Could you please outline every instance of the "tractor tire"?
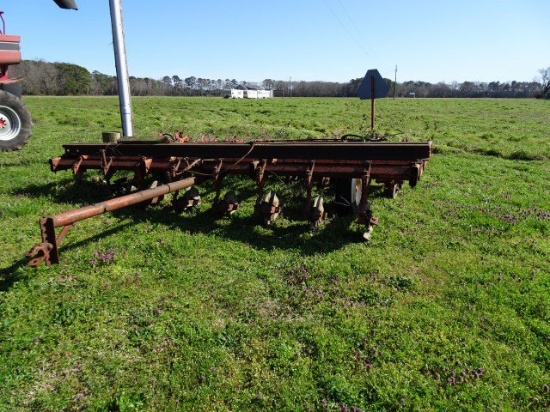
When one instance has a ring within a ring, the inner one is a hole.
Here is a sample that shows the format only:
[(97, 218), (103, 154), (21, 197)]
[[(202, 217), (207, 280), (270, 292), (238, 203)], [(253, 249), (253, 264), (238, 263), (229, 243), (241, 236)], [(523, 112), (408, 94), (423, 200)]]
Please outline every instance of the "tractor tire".
[(27, 143), (32, 134), (32, 122), (30, 113), (20, 98), (1, 89), (0, 94), (0, 151), (8, 151), (17, 150)]

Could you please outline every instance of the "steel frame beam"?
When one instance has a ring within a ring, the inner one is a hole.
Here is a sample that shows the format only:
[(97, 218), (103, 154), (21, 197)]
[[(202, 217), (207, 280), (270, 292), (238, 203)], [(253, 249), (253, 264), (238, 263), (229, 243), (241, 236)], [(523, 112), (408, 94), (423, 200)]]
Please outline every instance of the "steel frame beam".
[(169, 157), (181, 157), (211, 159), (219, 158), (256, 159), (289, 159), (312, 160), (340, 160), (344, 161), (357, 160), (407, 160), (412, 161), (429, 158), (431, 151), (431, 142), (418, 143), (414, 142), (388, 143), (379, 142), (375, 143), (365, 142), (320, 141), (260, 142), (246, 143), (222, 142), (208, 143), (151, 143), (141, 144), (134, 142), (113, 144), (109, 143), (97, 144), (89, 143), (69, 144), (63, 145), (65, 152), (64, 157), (76, 157), (84, 155), (100, 156), (103, 152), (107, 156), (137, 156), (150, 158)]

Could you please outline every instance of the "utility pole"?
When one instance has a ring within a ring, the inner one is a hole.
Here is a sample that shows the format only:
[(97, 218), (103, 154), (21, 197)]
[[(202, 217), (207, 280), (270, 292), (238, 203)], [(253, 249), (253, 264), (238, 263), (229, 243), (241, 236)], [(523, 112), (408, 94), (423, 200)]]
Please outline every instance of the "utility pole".
[(291, 97), (292, 93), (292, 77), (290, 77), (289, 80), (289, 87), (288, 85), (289, 93), (289, 97)]
[(397, 78), (397, 65), (395, 66), (395, 70), (394, 87), (394, 99), (396, 98), (396, 94)]

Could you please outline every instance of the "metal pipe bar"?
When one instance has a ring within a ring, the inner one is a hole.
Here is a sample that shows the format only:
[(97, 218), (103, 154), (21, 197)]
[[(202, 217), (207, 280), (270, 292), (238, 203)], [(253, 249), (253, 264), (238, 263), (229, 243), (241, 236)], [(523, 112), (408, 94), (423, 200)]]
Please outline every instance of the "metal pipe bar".
[(63, 227), (85, 219), (132, 205), (192, 186), (196, 184), (197, 178), (192, 177), (166, 184), (127, 195), (115, 198), (88, 206), (75, 210), (62, 213), (51, 217), (53, 221), (54, 227)]
[(132, 110), (130, 96), (129, 76), (124, 34), (122, 11), (122, 0), (109, 0), (110, 8), (114, 52), (117, 77), (117, 81), (119, 96), (120, 112), (124, 136), (133, 136), (133, 127)]
[[(67, 158), (61, 157), (51, 159), (50, 162), (52, 171), (75, 170), (74, 165), (78, 162), (78, 172), (90, 169), (102, 170), (105, 175), (121, 170), (134, 171), (139, 168), (142, 161), (142, 157), (109, 157), (109, 164), (107, 168), (102, 157), (85, 155), (78, 158)], [(210, 174), (214, 173), (216, 161), (212, 160), (167, 157), (165, 158), (152, 158), (148, 170), (150, 172), (162, 172), (174, 170), (177, 164), (189, 164), (186, 171)], [(364, 166), (364, 161), (356, 160), (345, 161), (321, 160), (316, 162), (316, 167), (313, 172), (314, 176), (333, 177), (360, 177)], [(371, 178), (379, 180), (408, 180), (411, 175), (412, 162), (405, 160), (395, 161), (380, 160), (371, 162)], [(266, 164), (266, 170), (279, 175), (294, 175), (302, 173), (310, 162), (306, 160), (286, 159), (280, 159)], [(239, 159), (224, 159), (223, 173), (232, 174), (249, 174), (253, 169), (254, 160), (244, 162)], [(425, 165), (420, 162), (420, 173)]]
[[(105, 162), (100, 156), (86, 155), (78, 157), (67, 156), (51, 158), (50, 163), (51, 170), (55, 172), (65, 170), (72, 169), (76, 162), (79, 162), (79, 168), (84, 169), (102, 169), (106, 166)], [(151, 170), (167, 170), (179, 164), (185, 164), (184, 161), (187, 161), (189, 165), (188, 169), (196, 168), (198, 163), (202, 162), (206, 167), (214, 161), (210, 159), (170, 157), (160, 157), (158, 158), (152, 158), (149, 168)], [(120, 170), (132, 170), (139, 166), (142, 161), (142, 157), (138, 156), (110, 156), (108, 159), (109, 168)], [(327, 167), (331, 166), (346, 167), (361, 167), (363, 164), (363, 160), (349, 160), (344, 163), (342, 161), (325, 159), (317, 162), (319, 164)], [(399, 167), (409, 167), (411, 160), (372, 160), (373, 165), (379, 168), (386, 167), (390, 168)], [(240, 169), (249, 167), (250, 163), (246, 163), (242, 162), (237, 164), (241, 159), (224, 158), (225, 168), (226, 171), (230, 168)], [(290, 167), (296, 164), (302, 165), (305, 160), (293, 159), (276, 159), (270, 163), (270, 166), (284, 165)]]
[(63, 145), (65, 152), (64, 157), (72, 157), (86, 155), (100, 155), (103, 149), (107, 156), (142, 156), (150, 158), (171, 156), (209, 159), (220, 158), (255, 159), (291, 159), (314, 160), (406, 160), (413, 161), (429, 158), (431, 153), (431, 142), (417, 143), (406, 142), (396, 143), (337, 142), (324, 142), (305, 141), (301, 143), (270, 142), (236, 143), (229, 142), (205, 143), (192, 143), (172, 144), (168, 143), (146, 144), (125, 143), (121, 144), (71, 144)]
[[(26, 255), (30, 266), (36, 267), (44, 261), (47, 266), (59, 263), (59, 245), (67, 233), (71, 225), (79, 221), (135, 204), (192, 186), (203, 181), (202, 177), (192, 177), (131, 194), (102, 202), (75, 210), (48, 217), (41, 218), (39, 222), (41, 231), (42, 243), (36, 244)], [(56, 228), (63, 227), (58, 237), (56, 234)]]

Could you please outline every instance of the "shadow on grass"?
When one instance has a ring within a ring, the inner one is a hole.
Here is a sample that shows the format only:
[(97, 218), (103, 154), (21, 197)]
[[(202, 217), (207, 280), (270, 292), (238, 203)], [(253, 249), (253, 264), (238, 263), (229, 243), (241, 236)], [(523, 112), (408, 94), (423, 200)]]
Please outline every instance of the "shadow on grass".
[(279, 219), (269, 226), (263, 225), (259, 216), (239, 211), (231, 216), (221, 217), (214, 216), (208, 205), (202, 204), (200, 211), (193, 213), (179, 215), (171, 211), (169, 207), (155, 207), (145, 210), (125, 209), (114, 212), (115, 216), (132, 220), (137, 223), (147, 221), (165, 225), (175, 230), (179, 230), (191, 234), (213, 234), (219, 237), (245, 243), (256, 249), (269, 251), (277, 249), (297, 251), (305, 255), (312, 255), (326, 253), (339, 249), (348, 244), (363, 241), (360, 231), (354, 229), (356, 217), (351, 215), (331, 218), (312, 230), (308, 222), (303, 219), (303, 209), (293, 207), (286, 208), (284, 218)]
[(25, 188), (16, 190), (11, 193), (14, 196), (22, 196), (32, 198), (50, 198), (55, 202), (62, 203), (75, 204), (77, 208), (81, 205), (95, 203), (104, 200), (110, 196), (109, 188), (104, 184), (97, 183), (84, 179), (67, 178), (57, 182), (39, 185), (35, 184), (27, 186)]
[[(1, 292), (9, 290), (15, 283), (21, 280), (25, 277), (23, 269), (28, 264), (28, 260), (23, 257), (7, 267), (0, 269), (0, 290)], [(123, 230), (127, 227), (133, 225), (130, 223), (124, 223), (100, 233), (66, 246), (61, 245), (60, 250), (61, 260), (64, 252), (81, 247), (83, 245), (89, 242), (93, 242), (103, 238), (111, 236)], [(70, 231), (68, 235), (70, 237)]]
[[(266, 227), (260, 223), (260, 217), (238, 211), (234, 216), (220, 218), (213, 215), (207, 205), (203, 204), (198, 212), (185, 215), (175, 214), (165, 200), (163, 205), (144, 209), (138, 205), (111, 212), (113, 216), (129, 219), (130, 221), (78, 242), (65, 246), (61, 245), (60, 250), (61, 254), (88, 242), (112, 235), (127, 227), (145, 221), (160, 224), (192, 234), (215, 234), (220, 237), (243, 242), (257, 249), (268, 250), (295, 250), (306, 255), (326, 253), (342, 248), (345, 244), (361, 242), (362, 238), (358, 225), (354, 224), (355, 216), (344, 216), (331, 218), (312, 230), (303, 217), (303, 204), (299, 196), (294, 196), (285, 207), (285, 218), (277, 221), (271, 226)], [(75, 209), (82, 206), (99, 202), (109, 198), (109, 191), (106, 185), (87, 180), (65, 179), (61, 181), (44, 185), (30, 185), (13, 193), (16, 196), (26, 196), (35, 198), (46, 197), (50, 198), (55, 202), (75, 204)], [(23, 258), (8, 267), (0, 270), (0, 291), (6, 290), (23, 276), (18, 271), (28, 262)], [(241, 180), (228, 182), (224, 190), (238, 190), (240, 201), (254, 204), (256, 197), (256, 189), (253, 182)], [(300, 184), (292, 183), (283, 188), (287, 195), (293, 190), (304, 187)], [(381, 191), (373, 186), (371, 196), (380, 196)], [(212, 195), (212, 185), (207, 182), (205, 189)]]

